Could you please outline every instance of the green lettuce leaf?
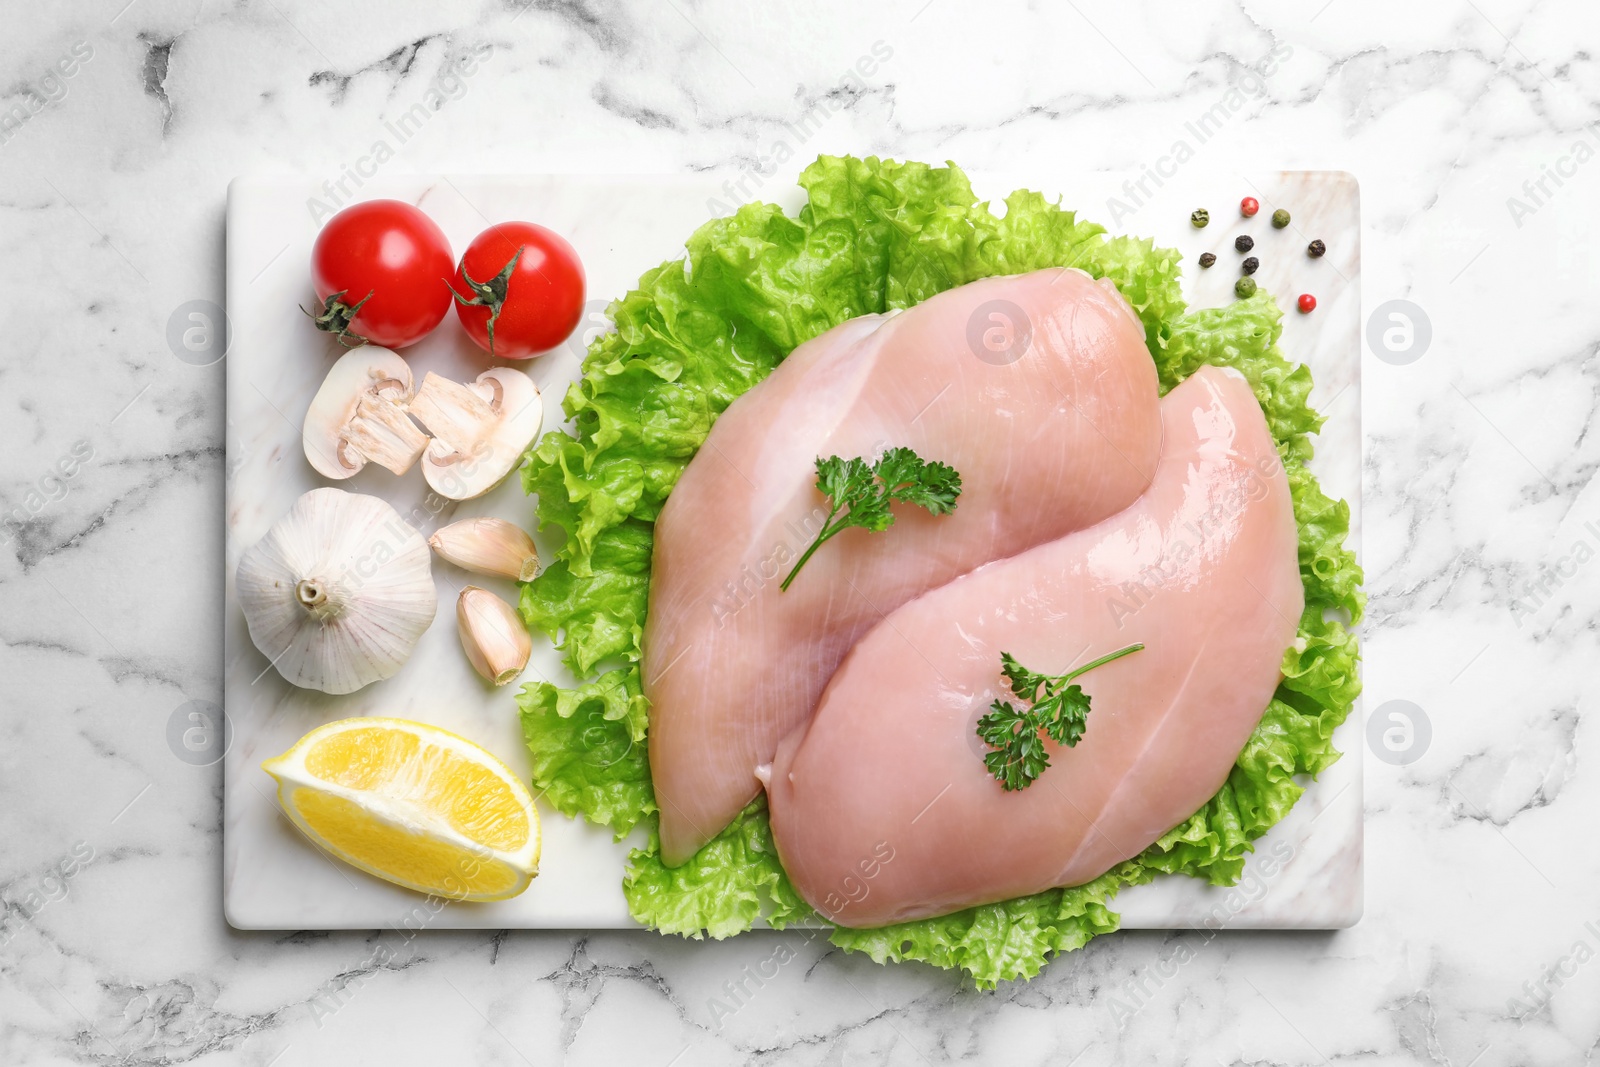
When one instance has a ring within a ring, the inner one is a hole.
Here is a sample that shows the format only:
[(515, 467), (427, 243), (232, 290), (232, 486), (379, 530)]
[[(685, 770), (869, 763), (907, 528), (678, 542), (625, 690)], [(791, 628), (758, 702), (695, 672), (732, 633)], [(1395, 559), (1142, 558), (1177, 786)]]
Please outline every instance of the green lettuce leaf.
[(651, 553), (653, 542), (651, 525), (631, 518), (596, 535), (586, 575), (579, 577), (568, 560), (556, 559), (534, 581), (523, 585), (519, 610), (528, 624), (562, 643), (565, 664), (579, 678), (591, 674), (597, 663), (615, 657), (637, 663), (647, 602)]
[(1107, 907), (1107, 901), (1123, 886), (1148, 881), (1153, 873), (1134, 860), (1121, 864), (1084, 886), (1054, 890), (932, 918), (871, 929), (835, 928), (830, 937), (834, 944), (851, 951), (865, 952), (878, 963), (916, 960), (945, 968), (962, 970), (974, 977), (980, 987), (992, 987), (998, 980), (1035, 977), (1051, 953), (1077, 950), (1097, 935), (1118, 929), (1120, 918)]
[(763, 797), (753, 802), (730, 825), (686, 863), (673, 869), (662, 864), (655, 841), (648, 848), (632, 850), (623, 881), (624, 893), (634, 918), (661, 931), (696, 938), (707, 936), (720, 939), (749, 929), (760, 919), (777, 930), (814, 915), (792, 887), (777, 858)]
[(560, 811), (612, 827), (619, 837), (642, 824), (648, 840), (631, 854), (623, 885), (634, 918), (663, 932), (724, 938), (762, 921), (778, 927), (815, 917), (791, 887), (772, 846), (764, 804), (758, 800), (685, 866), (668, 869), (660, 861), (644, 743), (647, 713), (638, 675), (654, 522), (667, 496), (720, 413), (804, 341), (856, 315), (905, 307), (977, 278), (1072, 266), (1113, 281), (1138, 312), (1164, 393), (1205, 364), (1234, 367), (1249, 379), (1285, 462), (1300, 534), (1299, 560), (1307, 601), (1296, 642), (1284, 655), (1283, 681), (1217, 795), (1140, 855), (1087, 884), (875, 930), (832, 929), (834, 943), (882, 962), (912, 959), (969, 973), (980, 986), (1036, 974), (1052, 954), (1074, 949), (1119, 925), (1108, 904), (1120, 888), (1179, 873), (1224, 886), (1236, 882), (1255, 841), (1288, 812), (1312, 777), (1340, 758), (1330, 739), (1360, 691), (1355, 627), (1364, 611), (1361, 571), (1348, 547), (1349, 506), (1326, 496), (1307, 467), (1322, 418), (1308, 405), (1312, 375), (1280, 352), (1281, 315), (1266, 293), (1219, 308), (1188, 310), (1181, 296), (1179, 254), (1142, 239), (1116, 237), (1029, 190), (1011, 193), (1000, 216), (978, 201), (965, 175), (955, 166), (823, 156), (801, 174), (808, 202), (793, 219), (771, 204), (752, 204), (704, 225), (686, 241), (686, 256), (651, 270), (609, 310), (617, 330), (596, 339), (563, 403), (574, 430), (550, 432), (530, 450), (523, 483), (538, 499), (539, 528), (562, 531), (554, 562), (522, 592), (521, 611), (529, 624), (556, 639), (572, 672), (585, 678), (605, 664), (622, 664), (570, 691), (538, 682), (519, 697), (537, 787)]
[(569, 690), (544, 682), (528, 684), (517, 697), (524, 736), (532, 756), (532, 776), (539, 796), (567, 816), (582, 815), (590, 821), (612, 827), (618, 840), (656, 811), (644, 739), (647, 721), (646, 699), (641, 694), (637, 669), (615, 669)]

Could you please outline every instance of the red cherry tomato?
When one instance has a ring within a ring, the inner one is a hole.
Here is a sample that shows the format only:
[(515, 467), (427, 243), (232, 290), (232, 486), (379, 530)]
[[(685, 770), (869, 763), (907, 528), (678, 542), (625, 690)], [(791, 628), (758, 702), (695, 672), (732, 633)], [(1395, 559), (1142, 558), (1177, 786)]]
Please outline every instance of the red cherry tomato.
[(451, 299), (448, 281), (454, 271), (452, 250), (442, 230), (417, 207), (397, 200), (373, 200), (356, 204), (339, 212), (324, 225), (315, 242), (312, 255), (312, 279), (321, 308), (313, 317), (318, 328), (334, 334), (348, 346), (364, 342), (397, 349), (414, 343), (436, 328), (448, 311)]
[(464, 253), (455, 277), (456, 311), (462, 325), (479, 346), (500, 359), (528, 359), (562, 345), (582, 319), (586, 277), (576, 252), (564, 238), (547, 228), (527, 222), (506, 222), (490, 227), (475, 238)]
[(1317, 304), (1316, 298), (1312, 295), (1308, 293), (1299, 295), (1297, 303), (1298, 309), (1301, 313), (1308, 314), (1316, 308)]

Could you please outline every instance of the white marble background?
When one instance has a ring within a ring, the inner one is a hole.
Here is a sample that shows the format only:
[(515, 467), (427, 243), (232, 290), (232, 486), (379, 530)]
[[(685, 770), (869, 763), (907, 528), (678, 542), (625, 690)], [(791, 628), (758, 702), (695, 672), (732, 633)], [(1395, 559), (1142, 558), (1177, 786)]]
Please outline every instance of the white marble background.
[[(8, 6), (0, 48), (0, 115), (0, 495), (7, 517), (0, 538), (0, 1064), (202, 1064), (897, 1063), (1543, 1064), (1600, 1063), (1600, 771), (1582, 711), (1596, 699), (1600, 440), (1587, 432), (1595, 415), (1600, 311), (1593, 298), (1600, 20), (1591, 4), (1475, 0), (1408, 6), (1364, 0), (1214, 5), (1181, 2), (1026, 4), (797, 4), (787, 11), (722, 1), (316, 4), (301, 0), (106, 0), (92, 4)], [(968, 166), (1133, 169), (1153, 164), (1234, 86), (1241, 105), (1184, 167), (1343, 167), (1364, 183), (1364, 305), (1409, 299), (1431, 322), (1432, 346), (1408, 366), (1364, 356), (1368, 709), (1409, 699), (1429, 716), (1432, 742), (1409, 766), (1367, 760), (1367, 918), (1341, 933), (1120, 934), (1055, 963), (1038, 981), (983, 994), (926, 967), (883, 968), (788, 935), (793, 958), (759, 987), (746, 976), (785, 956), (774, 934), (703, 946), (641, 934), (241, 935), (228, 930), (219, 908), (220, 770), (181, 763), (165, 741), (174, 708), (220, 697), (223, 366), (194, 367), (168, 349), (167, 320), (187, 300), (222, 300), (221, 222), (228, 178), (278, 166), (337, 179), (453, 59), (487, 44), (490, 57), (386, 166), (424, 171), (683, 170), (756, 165), (774, 147), (955, 159)], [(735, 980), (752, 992), (734, 1015), (714, 1021), (709, 1001)], [(893, 55), (859, 85), (840, 79), (879, 40)], [(802, 139), (787, 126), (822, 101), (831, 115)], [(1251, 72), (1274, 47), (1291, 53), (1267, 78)]]

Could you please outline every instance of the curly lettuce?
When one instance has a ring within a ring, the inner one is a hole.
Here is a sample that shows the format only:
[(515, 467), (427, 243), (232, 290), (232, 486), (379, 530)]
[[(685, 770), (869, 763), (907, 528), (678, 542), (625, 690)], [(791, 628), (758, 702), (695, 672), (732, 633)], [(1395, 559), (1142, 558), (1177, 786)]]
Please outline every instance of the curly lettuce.
[(570, 691), (545, 683), (529, 684), (518, 698), (538, 789), (559, 811), (610, 827), (619, 838), (641, 824), (649, 829), (645, 846), (631, 851), (623, 888), (635, 919), (664, 933), (722, 938), (753, 927), (817, 920), (791, 886), (773, 849), (764, 803), (757, 801), (687, 864), (671, 869), (660, 862), (645, 748), (647, 716), (638, 678), (654, 522), (673, 486), (725, 407), (766, 376), (795, 346), (859, 314), (902, 308), (974, 279), (1052, 267), (1075, 267), (1113, 280), (1140, 317), (1164, 393), (1205, 364), (1233, 367), (1248, 377), (1286, 465), (1297, 523), (1306, 608), (1279, 687), (1222, 788), (1204, 807), (1140, 854), (1090, 883), (879, 929), (832, 929), (834, 943), (882, 962), (912, 959), (966, 972), (981, 986), (1036, 974), (1052, 954), (1075, 949), (1120, 924), (1109, 904), (1120, 888), (1179, 873), (1224, 886), (1238, 881), (1253, 842), (1285, 816), (1313, 777), (1340, 757), (1330, 740), (1360, 690), (1354, 629), (1363, 612), (1362, 571), (1348, 547), (1349, 506), (1326, 496), (1307, 467), (1321, 419), (1308, 403), (1312, 376), (1280, 351), (1281, 315), (1266, 293), (1216, 309), (1188, 310), (1180, 293), (1178, 253), (1139, 239), (1113, 236), (1031, 190), (1012, 193), (1001, 216), (979, 201), (958, 167), (824, 155), (799, 178), (809, 200), (795, 218), (768, 204), (751, 204), (702, 226), (686, 242), (686, 256), (655, 268), (609, 309), (617, 330), (596, 339), (563, 403), (574, 430), (549, 433), (530, 450), (523, 485), (538, 498), (539, 525), (562, 535), (553, 563), (521, 593), (521, 611), (529, 625), (551, 636), (582, 683)]
[(682, 866), (670, 869), (662, 863), (654, 840), (647, 848), (633, 850), (622, 884), (632, 915), (660, 931), (695, 938), (706, 936), (721, 938), (750, 929), (758, 919), (777, 930), (814, 915), (790, 883), (777, 858), (763, 796), (750, 804), (727, 828)]
[(641, 692), (637, 670), (617, 669), (567, 690), (547, 683), (529, 684), (518, 697), (523, 733), (532, 756), (532, 777), (541, 798), (567, 816), (581, 815), (593, 823), (610, 826), (619, 840), (656, 811), (644, 741), (647, 718), (646, 702)]

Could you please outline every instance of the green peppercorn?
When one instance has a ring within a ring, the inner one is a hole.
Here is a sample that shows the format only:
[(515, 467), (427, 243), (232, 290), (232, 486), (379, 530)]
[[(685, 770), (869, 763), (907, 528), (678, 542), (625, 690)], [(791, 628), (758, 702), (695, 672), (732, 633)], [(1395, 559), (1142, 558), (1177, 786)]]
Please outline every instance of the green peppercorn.
[(1234, 289), (1236, 296), (1242, 299), (1246, 299), (1254, 295), (1257, 289), (1257, 285), (1253, 278), (1245, 276), (1238, 279), (1235, 285)]
[(1284, 228), (1289, 225), (1291, 218), (1290, 213), (1286, 210), (1281, 208), (1274, 211), (1271, 219), (1272, 227), (1280, 229)]
[(1203, 268), (1210, 268), (1216, 261), (1216, 255), (1210, 252), (1205, 252), (1200, 255), (1198, 259), (1199, 265)]
[(1253, 247), (1253, 239), (1248, 235), (1241, 235), (1236, 238), (1234, 245), (1235, 250), (1241, 253), (1249, 252)]
[(1204, 208), (1200, 208), (1191, 213), (1190, 219), (1192, 226), (1196, 228), (1203, 228), (1209, 224), (1209, 211)]
[(1321, 239), (1315, 239), (1308, 245), (1307, 254), (1312, 258), (1320, 258), (1326, 253), (1326, 247), (1324, 243)]
[(1251, 256), (1243, 260), (1241, 267), (1244, 275), (1253, 275), (1259, 267), (1259, 258)]

